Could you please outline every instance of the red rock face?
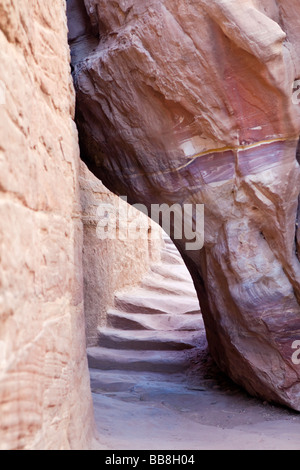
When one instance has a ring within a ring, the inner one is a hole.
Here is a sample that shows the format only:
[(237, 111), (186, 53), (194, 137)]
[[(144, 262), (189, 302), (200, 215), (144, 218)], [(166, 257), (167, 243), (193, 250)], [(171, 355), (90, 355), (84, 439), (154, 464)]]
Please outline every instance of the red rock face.
[(269, 0), (201, 0), (194, 2), (183, 0), (146, 1), (120, 0), (85, 0), (86, 11), (78, 9), (79, 1), (69, 0), (70, 37), (77, 94), (77, 121), (81, 140), (82, 156), (94, 172), (114, 192), (128, 195), (131, 202), (154, 203), (205, 203), (205, 247), (199, 252), (185, 252), (183, 242), (176, 241), (195, 282), (202, 308), (211, 352), (218, 365), (237, 382), (253, 394), (300, 410), (300, 366), (293, 363), (293, 342), (300, 339), (300, 294), (299, 231), (296, 227), (300, 178), (296, 154), (300, 128), (300, 107), (292, 86), (300, 76), (300, 40), (297, 23), (300, 13), (299, 1)]

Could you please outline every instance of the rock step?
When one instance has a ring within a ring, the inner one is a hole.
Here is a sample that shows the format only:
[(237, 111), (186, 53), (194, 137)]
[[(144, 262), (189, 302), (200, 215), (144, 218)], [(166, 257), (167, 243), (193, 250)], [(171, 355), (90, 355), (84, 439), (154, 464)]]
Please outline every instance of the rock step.
[(198, 299), (194, 297), (193, 298), (171, 294), (163, 293), (158, 293), (142, 288), (137, 288), (132, 292), (123, 292), (115, 295), (115, 307), (126, 312), (133, 313), (164, 314), (163, 313), (176, 315), (200, 313), (200, 309)]
[(165, 244), (165, 245), (169, 245), (174, 247), (176, 248), (173, 242), (169, 236), (167, 234), (163, 233), (163, 240)]
[(143, 279), (141, 283), (141, 287), (161, 293), (166, 293), (184, 296), (188, 296), (191, 298), (197, 298), (194, 286), (190, 280), (178, 280), (168, 279), (159, 275), (152, 273), (152, 275), (148, 275)]
[(126, 350), (110, 349), (99, 347), (87, 348), (88, 363), (90, 368), (102, 370), (125, 370), (145, 372), (151, 372), (171, 374), (172, 373), (184, 372), (190, 365), (188, 360), (183, 351), (168, 351), (168, 353), (163, 354), (158, 351), (139, 351), (137, 355), (137, 350)]
[(167, 264), (174, 265), (172, 264), (179, 265), (183, 265), (183, 261), (182, 258), (179, 253), (172, 252), (172, 253), (168, 250), (167, 249), (163, 249), (161, 253), (161, 258), (162, 262)]
[(191, 349), (195, 346), (198, 335), (194, 332), (162, 331), (147, 330), (141, 331), (137, 331), (121, 330), (107, 327), (105, 328), (98, 328), (99, 346), (112, 349), (148, 350), (165, 351)]
[(177, 281), (188, 281), (192, 282), (192, 280), (190, 274), (185, 265), (174, 265), (162, 264), (152, 265), (151, 270), (152, 272), (161, 276), (165, 278)]
[(142, 374), (137, 371), (100, 370), (90, 368), (90, 375), (92, 392), (97, 393), (101, 393), (106, 392), (110, 393), (129, 392), (134, 388), (138, 390), (143, 389), (149, 390), (150, 387), (160, 388), (162, 387), (166, 388), (169, 392), (175, 389), (176, 391), (180, 386), (180, 391), (186, 385), (186, 381), (180, 373), (168, 374), (148, 372)]
[(180, 259), (180, 264), (184, 264), (183, 260), (179, 252), (176, 248), (177, 247), (167, 246), (166, 247), (162, 249), (161, 253), (168, 253), (175, 256)]
[(108, 326), (118, 329), (131, 330), (137, 331), (144, 330), (171, 331), (177, 330), (180, 331), (196, 331), (204, 328), (202, 314), (187, 314), (180, 316), (181, 315), (176, 316), (168, 314), (158, 314), (154, 315), (123, 312), (115, 309), (108, 310), (107, 316)]
[(179, 252), (175, 245), (171, 242), (172, 243), (167, 242), (167, 244), (165, 241), (165, 248), (163, 249), (169, 250), (177, 254), (179, 254)]

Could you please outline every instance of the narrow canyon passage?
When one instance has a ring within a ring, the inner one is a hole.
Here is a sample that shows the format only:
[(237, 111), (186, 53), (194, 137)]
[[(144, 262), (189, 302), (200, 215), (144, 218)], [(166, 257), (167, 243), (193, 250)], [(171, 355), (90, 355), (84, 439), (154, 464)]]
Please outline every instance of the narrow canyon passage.
[[(119, 450), (300, 449), (300, 212), (300, 67), (300, 0), (55, 0), (0, 0), (0, 450), (75, 450), (108, 449), (107, 455)], [(155, 206), (163, 206), (165, 215), (175, 205), (178, 213), (201, 206), (206, 219), (203, 225), (189, 212), (185, 237), (173, 238), (183, 260), (169, 240), (162, 247), (161, 230), (147, 218), (143, 240), (124, 236), (123, 217), (128, 235), (133, 233), (141, 213), (132, 206), (138, 203), (149, 211)], [(111, 213), (117, 237), (101, 236)], [(191, 233), (204, 244), (190, 251)]]
[(299, 449), (300, 417), (296, 412), (264, 403), (249, 396), (222, 374), (213, 361), (208, 351), (206, 336), (198, 300), (191, 277), (177, 250), (169, 238), (164, 236), (165, 246), (162, 250), (161, 262), (152, 266), (139, 285), (116, 293), (114, 307), (107, 311), (107, 326), (98, 326), (98, 345), (87, 349), (96, 424), (101, 441), (100, 449), (122, 450), (205, 449)]

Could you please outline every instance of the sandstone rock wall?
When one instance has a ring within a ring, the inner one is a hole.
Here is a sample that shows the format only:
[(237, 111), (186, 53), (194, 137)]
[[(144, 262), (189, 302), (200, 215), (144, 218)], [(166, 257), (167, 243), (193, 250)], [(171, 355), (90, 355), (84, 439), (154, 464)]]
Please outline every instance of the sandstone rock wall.
[(79, 184), (79, 154), (77, 132), (73, 121), (74, 109), (74, 96), (70, 74), (65, 5), (62, 0), (47, 2), (40, 0), (8, 0), (0, 3), (0, 261), (0, 449), (88, 449), (93, 435), (93, 416), (85, 349), (82, 276), (82, 229)]
[(300, 175), (296, 152), (300, 131), (300, 109), (293, 97), (293, 86), (300, 76), (300, 43), (298, 19), (300, 14), (299, 0), (201, 0), (194, 2), (186, 0), (115, 0), (84, 0), (85, 10), (81, 1), (69, 0), (72, 7), (69, 24), (73, 25), (72, 52), (77, 99), (77, 122), (80, 133), (82, 156), (96, 175), (114, 192), (128, 195), (130, 202), (199, 203), (205, 204), (205, 245), (202, 251), (185, 252), (185, 243), (176, 242), (184, 257), (198, 290), (211, 352), (219, 366), (250, 393), (300, 409), (300, 369), (292, 361), (292, 343), (300, 338), (300, 305), (299, 230), (297, 226), (297, 212), (300, 183)]
[[(88, 169), (85, 164), (81, 163), (80, 179), (82, 210), (82, 218), (84, 226), (83, 251), (84, 297), (84, 307), (85, 311), (87, 346), (93, 346), (97, 344), (97, 326), (106, 326), (106, 315), (108, 308), (113, 306), (115, 292), (138, 284), (149, 269), (152, 263), (159, 263), (161, 257), (162, 239), (162, 232), (159, 226), (153, 223), (143, 214), (109, 191)], [(103, 233), (99, 233), (98, 224), (103, 223), (103, 228), (107, 221), (111, 224), (112, 232), (104, 240)], [(132, 227), (132, 231), (130, 235), (130, 225), (135, 222), (136, 227)], [(110, 222), (106, 219), (110, 216)]]

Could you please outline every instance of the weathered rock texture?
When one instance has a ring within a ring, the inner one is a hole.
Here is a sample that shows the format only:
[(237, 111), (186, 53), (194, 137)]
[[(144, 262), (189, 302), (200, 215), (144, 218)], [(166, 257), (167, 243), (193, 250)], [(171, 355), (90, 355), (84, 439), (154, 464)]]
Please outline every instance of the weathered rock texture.
[[(87, 346), (95, 346), (98, 341), (98, 327), (107, 325), (107, 310), (114, 305), (114, 294), (121, 289), (137, 285), (148, 271), (152, 263), (159, 263), (161, 258), (161, 252), (163, 244), (161, 227), (153, 223), (143, 214), (109, 191), (88, 169), (85, 164), (81, 162), (80, 179), (82, 210), (82, 218), (84, 227), (83, 248), (84, 305), (86, 324)], [(97, 229), (98, 225), (106, 214), (107, 207), (111, 219), (115, 216), (115, 238), (102, 239)], [(139, 238), (135, 239), (128, 233), (131, 223), (138, 219), (137, 230), (140, 226), (145, 229), (141, 233), (136, 232)], [(124, 228), (124, 234), (120, 232), (119, 223), (123, 221), (127, 224)], [(102, 206), (103, 210), (98, 212)]]
[(94, 425), (85, 347), (82, 276), (82, 229), (79, 184), (79, 153), (77, 132), (72, 118), (74, 114), (74, 94), (71, 81), (67, 37), (65, 2), (60, 0), (48, 2), (41, 0), (10, 0), (0, 3), (0, 82), (1, 86), (0, 105), (0, 258), (1, 262), (0, 281), (0, 449), (85, 449), (90, 448)]
[(295, 229), (299, 191), (299, 166), (296, 160), (296, 150), (300, 130), (299, 107), (292, 102), (293, 83), (300, 75), (299, 0), (269, 0), (201, 0), (194, 2), (183, 0), (115, 0), (68, 0), (75, 84), (77, 92), (77, 121), (80, 131), (82, 155), (96, 175), (115, 193), (128, 194), (130, 202), (205, 203), (205, 248), (200, 252), (184, 252), (184, 245), (176, 241), (196, 284), (203, 312), (211, 353), (221, 368), (253, 394), (300, 409), (300, 368), (292, 363), (292, 342), (300, 337), (300, 269), (296, 246), (299, 254), (299, 234)]

